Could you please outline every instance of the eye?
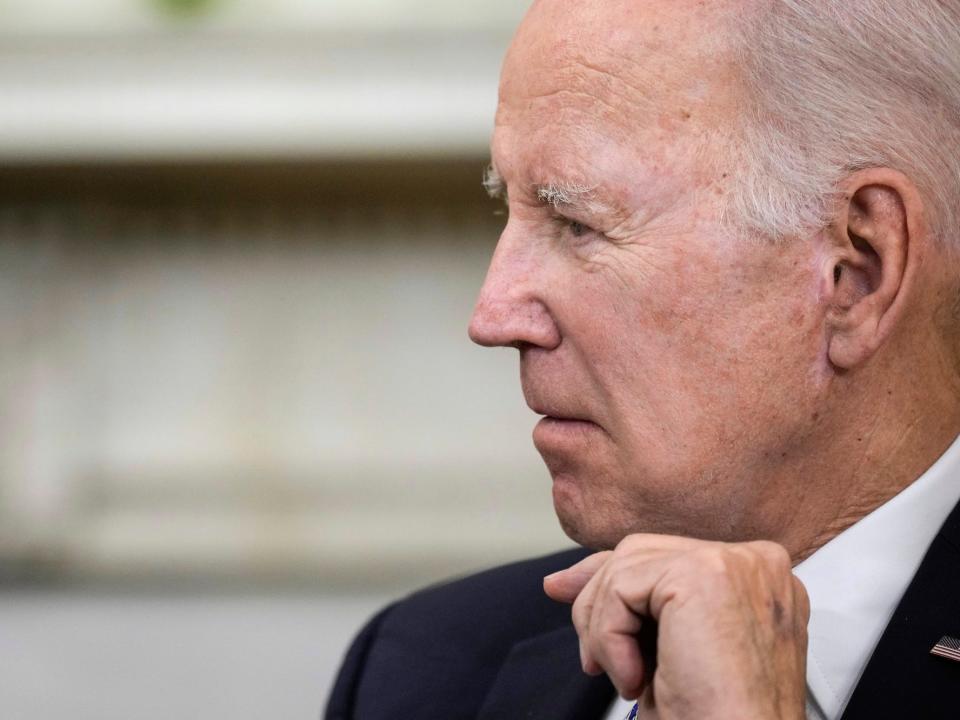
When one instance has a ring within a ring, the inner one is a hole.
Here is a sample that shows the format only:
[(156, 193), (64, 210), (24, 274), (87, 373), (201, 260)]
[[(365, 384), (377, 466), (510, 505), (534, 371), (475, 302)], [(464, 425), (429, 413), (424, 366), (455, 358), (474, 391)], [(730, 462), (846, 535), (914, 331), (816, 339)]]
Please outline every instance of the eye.
[(575, 238), (583, 238), (595, 232), (595, 230), (582, 222), (558, 215), (555, 220), (562, 233), (566, 233)]
[(583, 222), (560, 214), (551, 214), (550, 219), (557, 237), (565, 239), (570, 242), (590, 239), (594, 236), (601, 235), (597, 230)]

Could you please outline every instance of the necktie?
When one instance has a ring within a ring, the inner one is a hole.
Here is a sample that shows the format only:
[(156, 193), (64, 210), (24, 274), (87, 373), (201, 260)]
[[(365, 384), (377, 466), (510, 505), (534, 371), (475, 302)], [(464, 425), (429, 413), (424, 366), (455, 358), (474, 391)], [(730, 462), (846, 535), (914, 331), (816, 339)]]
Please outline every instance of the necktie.
[(636, 720), (638, 715), (639, 703), (635, 703), (629, 714), (624, 720)]

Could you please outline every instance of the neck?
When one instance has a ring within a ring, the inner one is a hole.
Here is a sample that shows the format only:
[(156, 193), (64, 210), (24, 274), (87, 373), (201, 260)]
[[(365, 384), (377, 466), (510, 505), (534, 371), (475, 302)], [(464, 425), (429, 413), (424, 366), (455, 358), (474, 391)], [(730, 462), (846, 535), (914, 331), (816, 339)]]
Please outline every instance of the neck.
[(790, 503), (779, 497), (778, 506), (790, 508), (790, 517), (780, 517), (780, 542), (787, 548), (795, 562), (799, 562), (913, 483), (940, 457), (960, 433), (960, 383), (952, 363), (926, 359), (926, 364), (912, 364), (917, 360), (904, 353), (898, 357), (899, 373), (882, 368), (837, 380), (832, 405), (825, 407), (824, 417), (833, 419), (810, 436), (809, 449), (798, 458), (803, 467), (791, 468), (792, 485), (777, 483), (780, 488), (789, 487)]

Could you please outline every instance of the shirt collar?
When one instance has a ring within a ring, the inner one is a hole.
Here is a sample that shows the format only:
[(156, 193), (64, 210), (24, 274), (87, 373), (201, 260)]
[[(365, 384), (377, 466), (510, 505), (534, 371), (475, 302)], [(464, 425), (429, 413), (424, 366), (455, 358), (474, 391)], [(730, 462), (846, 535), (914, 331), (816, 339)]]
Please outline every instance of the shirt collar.
[(828, 720), (839, 718), (888, 622), (934, 538), (960, 497), (960, 441), (959, 437), (922, 476), (900, 493), (826, 544), (795, 568), (794, 572), (804, 584), (810, 597), (811, 615), (808, 630), (807, 680), (809, 689)]

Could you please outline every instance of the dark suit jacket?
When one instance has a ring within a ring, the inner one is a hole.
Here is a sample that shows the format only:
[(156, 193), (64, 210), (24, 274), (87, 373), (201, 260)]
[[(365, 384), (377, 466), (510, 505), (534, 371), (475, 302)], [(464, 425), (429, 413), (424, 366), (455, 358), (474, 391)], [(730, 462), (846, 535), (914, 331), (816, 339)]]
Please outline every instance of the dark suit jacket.
[[(615, 694), (607, 678), (589, 678), (580, 670), (577, 638), (570, 622), (569, 608), (550, 601), (542, 592), (542, 576), (571, 565), (587, 553), (575, 550), (491, 570), (459, 581), (425, 590), (385, 609), (362, 630), (348, 652), (328, 704), (325, 720), (601, 720)], [(843, 720), (935, 720), (960, 718), (960, 663), (929, 655), (929, 649), (945, 634), (960, 638), (960, 506), (956, 507), (940, 531), (888, 625), (843, 715)]]

